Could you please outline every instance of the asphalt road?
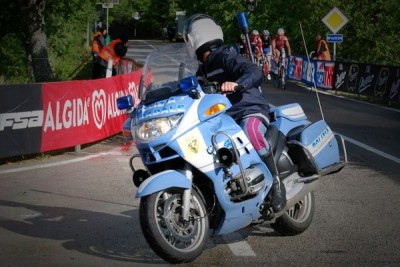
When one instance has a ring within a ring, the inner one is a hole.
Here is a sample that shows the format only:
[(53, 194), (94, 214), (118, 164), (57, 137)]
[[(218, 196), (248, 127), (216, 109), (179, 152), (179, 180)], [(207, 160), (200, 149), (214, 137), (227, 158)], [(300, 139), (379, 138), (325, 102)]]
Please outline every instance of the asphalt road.
[(400, 170), (400, 110), (393, 109), (341, 97), (334, 92), (316, 94), (315, 90), (305, 87), (299, 83), (289, 83), (285, 91), (275, 87), (273, 80), (264, 88), (264, 92), (269, 102), (276, 106), (286, 104), (290, 102), (297, 102), (302, 106), (310, 121), (315, 121), (324, 118), (330, 126), (333, 131), (340, 134), (345, 138), (347, 146), (351, 151), (358, 150), (357, 153), (351, 153), (372, 167), (385, 172), (385, 173), (400, 182), (400, 176), (397, 171)]
[[(135, 147), (119, 135), (94, 145), (83, 147), (81, 153), (66, 153), (56, 156), (39, 158), (0, 166), (0, 261), (2, 266), (166, 266), (165, 262), (156, 256), (146, 243), (139, 227), (138, 212), (139, 200), (134, 198), (136, 190), (131, 181), (131, 171), (127, 162)], [(280, 236), (266, 224), (246, 228), (232, 234), (211, 238), (204, 253), (195, 261), (183, 266), (400, 266), (400, 244), (398, 240), (400, 215), (398, 208), (400, 204), (398, 163), (392, 159), (399, 158), (397, 138), (399, 120), (396, 113), (385, 114), (388, 110), (326, 95), (320, 95), (325, 117), (333, 130), (351, 139), (347, 144), (349, 163), (341, 172), (321, 179), (316, 191), (316, 213), (311, 227), (301, 235), (290, 237)], [(312, 121), (321, 116), (315, 106), (315, 96), (303, 88), (290, 84), (285, 92), (270, 86), (265, 87), (265, 93), (274, 105), (299, 101)], [(366, 111), (374, 111), (370, 119)], [(143, 51), (150, 48), (143, 43)]]

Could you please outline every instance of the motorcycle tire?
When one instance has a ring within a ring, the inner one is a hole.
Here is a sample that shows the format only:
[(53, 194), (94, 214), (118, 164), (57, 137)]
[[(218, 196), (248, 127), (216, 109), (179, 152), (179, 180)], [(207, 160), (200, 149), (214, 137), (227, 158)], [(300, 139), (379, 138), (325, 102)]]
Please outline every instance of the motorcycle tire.
[(287, 210), (283, 215), (276, 219), (275, 223), (271, 223), (271, 227), (276, 231), (282, 235), (287, 236), (292, 236), (300, 234), (304, 232), (311, 224), (314, 216), (315, 208), (315, 200), (314, 193), (315, 192), (311, 191), (301, 200)]
[(277, 87), (282, 89), (285, 90), (286, 86), (286, 82), (283, 80), (281, 79), (283, 78), (279, 78), (278, 82), (278, 86)]
[(284, 67), (280, 67), (282, 68), (279, 71), (279, 73), (278, 88), (282, 88), (284, 91), (286, 87), (285, 69)]
[(141, 199), (139, 212), (141, 229), (148, 244), (156, 254), (169, 263), (183, 263), (192, 261), (200, 255), (204, 249), (209, 236), (209, 222), (206, 208), (201, 195), (193, 189), (190, 204), (190, 208), (189, 221), (184, 221), (181, 217), (183, 206), (182, 208), (183, 189), (171, 189), (173, 188), (154, 193)]

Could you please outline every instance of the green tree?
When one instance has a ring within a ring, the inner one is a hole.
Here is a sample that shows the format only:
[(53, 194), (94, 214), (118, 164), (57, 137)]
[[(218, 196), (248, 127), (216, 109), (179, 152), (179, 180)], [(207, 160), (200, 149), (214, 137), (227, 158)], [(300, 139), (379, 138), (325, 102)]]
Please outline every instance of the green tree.
[(28, 69), (32, 69), (35, 82), (41, 82), (53, 80), (54, 76), (53, 72), (51, 68), (48, 56), (47, 37), (45, 30), (45, 25), (44, 14), (46, 7), (46, 0), (29, 1), (19, 0), (18, 4), (20, 11), (23, 34), (25, 51), (27, 56), (28, 65)]
[[(257, 0), (257, 6), (251, 11), (243, 0), (226, 0), (222, 1), (208, 0), (197, 1), (177, 0), (122, 0), (109, 11), (110, 36), (115, 39), (122, 32), (132, 39), (137, 28), (137, 38), (160, 38), (162, 26), (175, 23), (175, 12), (185, 10), (188, 16), (197, 13), (205, 13), (214, 17), (223, 29), (225, 42), (232, 43), (241, 34), (235, 16), (240, 11), (247, 11), (251, 29), (263, 30), (267, 29), (273, 34), (281, 27), (285, 28), (295, 55), (303, 55), (315, 49), (314, 35), (319, 32), (323, 35), (331, 33), (321, 20), (333, 7), (338, 7), (350, 21), (338, 32), (344, 35), (344, 43), (337, 44), (336, 55), (338, 60), (344, 60), (375, 64), (400, 65), (400, 53), (398, 47), (400, 39), (400, 25), (397, 21), (397, 14), (400, 9), (400, 1), (394, 0), (288, 0), (284, 1), (264, 0)], [(98, 3), (106, 0), (2, 0), (2, 8), (0, 12), (0, 43), (0, 83), (34, 82), (69, 79), (76, 68), (86, 62), (90, 55), (87, 36), (88, 22), (93, 30), (94, 21), (98, 20), (98, 10), (102, 10)], [(132, 17), (133, 12), (140, 12), (140, 21), (135, 21)], [(101, 21), (105, 23), (104, 16)]]
[(20, 0), (16, 1), (4, 0), (0, 12), (0, 23), (7, 26), (0, 29), (0, 40), (2, 44), (0, 51), (1, 62), (0, 67), (0, 72), (3, 82), (41, 82), (67, 79), (69, 75), (82, 61), (83, 55), (88, 55), (88, 49), (85, 45), (85, 35), (88, 20), (94, 18), (95, 14), (94, 6), (95, 0), (63, 0), (59, 1), (51, 0)]

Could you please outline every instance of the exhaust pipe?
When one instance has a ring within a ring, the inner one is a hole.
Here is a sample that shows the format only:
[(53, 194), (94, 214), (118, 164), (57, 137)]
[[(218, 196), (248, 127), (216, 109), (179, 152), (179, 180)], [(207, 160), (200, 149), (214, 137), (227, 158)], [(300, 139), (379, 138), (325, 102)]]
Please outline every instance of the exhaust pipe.
[(292, 187), (286, 187), (287, 206), (287, 209), (292, 207), (297, 203), (303, 199), (307, 194), (315, 189), (318, 183), (319, 179), (318, 179), (311, 182), (301, 183), (294, 183)]
[(271, 222), (269, 223), (274, 223), (276, 219), (277, 218), (284, 214), (290, 208), (291, 208), (297, 203), (303, 199), (310, 192), (315, 189), (318, 183), (319, 179), (315, 179), (317, 180), (313, 180), (310, 182), (296, 182), (296, 179), (293, 184), (292, 182), (290, 188), (285, 182), (286, 192), (287, 204), (285, 209), (280, 212), (273, 214), (273, 217), (267, 217), (268, 219), (267, 220)]

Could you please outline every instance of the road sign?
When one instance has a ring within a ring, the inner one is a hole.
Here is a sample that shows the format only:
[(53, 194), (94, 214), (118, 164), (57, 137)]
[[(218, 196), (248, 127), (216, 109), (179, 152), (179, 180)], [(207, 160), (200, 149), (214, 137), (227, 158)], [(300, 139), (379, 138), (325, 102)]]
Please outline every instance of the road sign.
[(337, 33), (348, 21), (348, 20), (343, 14), (340, 10), (335, 7), (322, 19), (322, 21), (333, 33)]
[(343, 34), (327, 34), (327, 42), (332, 43), (342, 43), (343, 41)]
[(102, 6), (102, 8), (113, 8), (113, 3), (103, 3)]

